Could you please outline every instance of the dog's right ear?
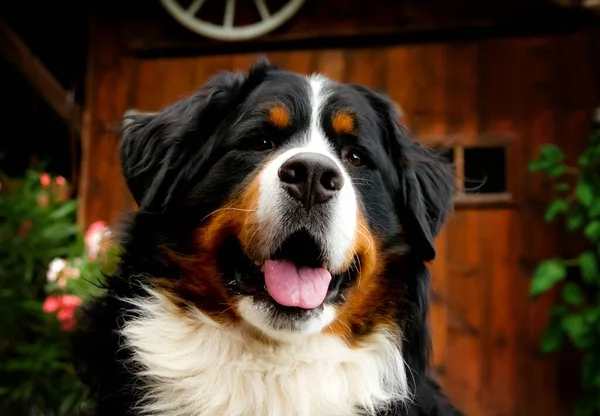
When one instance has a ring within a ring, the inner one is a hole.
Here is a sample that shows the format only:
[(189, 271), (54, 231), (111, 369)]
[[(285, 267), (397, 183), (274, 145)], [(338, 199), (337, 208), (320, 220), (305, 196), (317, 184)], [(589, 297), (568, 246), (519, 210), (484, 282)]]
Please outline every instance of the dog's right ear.
[[(186, 183), (208, 158), (211, 151), (210, 138), (221, 123), (225, 121), (239, 103), (276, 68), (263, 58), (258, 60), (247, 75), (225, 71), (212, 78), (196, 92), (157, 113), (145, 113), (127, 114), (124, 119), (120, 152), (122, 172), (131, 193), (141, 210), (152, 211), (164, 209), (172, 198), (177, 197)], [(194, 157), (193, 163), (187, 163)]]

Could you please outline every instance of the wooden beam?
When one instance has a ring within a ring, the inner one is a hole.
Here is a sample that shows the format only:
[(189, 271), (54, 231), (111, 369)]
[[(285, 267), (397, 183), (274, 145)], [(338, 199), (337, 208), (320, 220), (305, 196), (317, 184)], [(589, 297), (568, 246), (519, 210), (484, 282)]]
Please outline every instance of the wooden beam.
[(4, 20), (0, 19), (0, 54), (21, 72), (32, 86), (67, 125), (73, 131), (78, 135), (81, 131), (81, 107), (75, 103), (70, 103), (68, 92), (63, 87), (40, 60), (34, 55), (22, 40), (8, 25)]

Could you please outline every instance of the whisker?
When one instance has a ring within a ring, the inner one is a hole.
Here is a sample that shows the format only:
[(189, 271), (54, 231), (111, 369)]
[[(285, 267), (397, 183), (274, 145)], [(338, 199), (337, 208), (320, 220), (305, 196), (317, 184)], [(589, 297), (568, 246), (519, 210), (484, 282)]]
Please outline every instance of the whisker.
[(202, 222), (211, 216), (219, 212), (229, 210), (245, 212), (254, 212), (257, 210), (244, 209), (240, 208), (228, 207), (224, 207), (216, 210), (203, 217), (201, 221)]
[(357, 232), (360, 234), (367, 240), (368, 244), (367, 250), (364, 252), (366, 253), (372, 248), (373, 244), (373, 243), (370, 237), (369, 237), (364, 233), (357, 228), (356, 231)]

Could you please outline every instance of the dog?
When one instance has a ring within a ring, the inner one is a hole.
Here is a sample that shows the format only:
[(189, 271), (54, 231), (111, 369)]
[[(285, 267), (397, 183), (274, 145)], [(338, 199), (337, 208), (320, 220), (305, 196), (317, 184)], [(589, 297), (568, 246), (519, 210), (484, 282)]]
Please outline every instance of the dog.
[(195, 92), (157, 113), (130, 116), (123, 131), (120, 151), (123, 175), (138, 208), (122, 229), (119, 271), (107, 278), (105, 295), (82, 306), (72, 348), (78, 375), (91, 390), (98, 415), (248, 416), (459, 415), (427, 371), (430, 343), (428, 324), (429, 261), (435, 258), (434, 240), (451, 211), (455, 180), (451, 164), (413, 139), (399, 121), (399, 109), (388, 97), (363, 86), (334, 82), (320, 75), (303, 76), (279, 68), (260, 58), (247, 73), (220, 72)]

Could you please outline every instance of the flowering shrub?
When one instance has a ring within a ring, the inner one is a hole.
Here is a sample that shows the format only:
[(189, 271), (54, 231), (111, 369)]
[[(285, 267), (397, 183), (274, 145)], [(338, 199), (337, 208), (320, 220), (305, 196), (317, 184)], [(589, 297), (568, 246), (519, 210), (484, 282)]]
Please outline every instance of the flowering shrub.
[(86, 409), (86, 390), (77, 380), (70, 359), (69, 333), (76, 327), (75, 310), (85, 297), (101, 294), (103, 273), (110, 273), (116, 262), (117, 249), (110, 242), (110, 232), (105, 223), (94, 223), (83, 236), (76, 224), (77, 201), (70, 199), (69, 185), (65, 178), (29, 170), (24, 177), (16, 180), (0, 175), (0, 317), (0, 414), (20, 415), (31, 414), (64, 416), (84, 413)]

